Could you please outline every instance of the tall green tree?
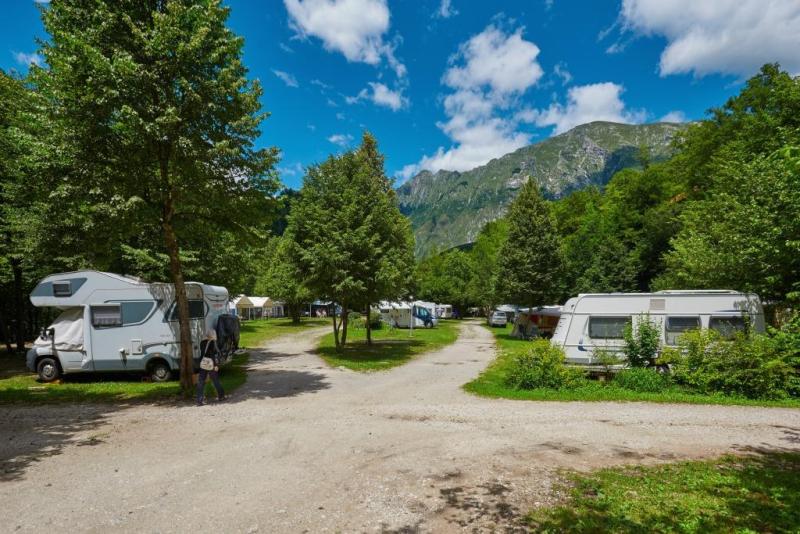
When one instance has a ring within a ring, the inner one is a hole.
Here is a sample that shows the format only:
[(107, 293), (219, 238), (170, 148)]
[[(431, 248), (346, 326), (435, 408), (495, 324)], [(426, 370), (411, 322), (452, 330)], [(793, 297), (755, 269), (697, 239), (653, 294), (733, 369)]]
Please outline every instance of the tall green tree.
[[(225, 26), (230, 11), (217, 0), (98, 0), (88, 3), (75, 0), (52, 3), (42, 9), (44, 25), (51, 37), (42, 43), (42, 54), (49, 68), (35, 70), (32, 79), (48, 103), (48, 122), (71, 154), (69, 178), (79, 190), (93, 194), (90, 208), (99, 220), (109, 221), (111, 239), (133, 241), (154, 224), (161, 228), (161, 250), (168, 257), (170, 277), (174, 286), (180, 327), (181, 383), (186, 393), (192, 389), (192, 343), (181, 253), (182, 243), (198, 229), (228, 228), (238, 233), (257, 232), (263, 218), (253, 217), (263, 209), (266, 196), (276, 188), (271, 170), (277, 154), (274, 149), (258, 149), (253, 145), (265, 114), (260, 112), (261, 86), (247, 79), (247, 71), (241, 61), (243, 40)], [(67, 200), (77, 202), (75, 189)]]
[(511, 205), (507, 217), (509, 227), (508, 238), (500, 252), (496, 290), (498, 295), (509, 302), (531, 306), (549, 304), (560, 295), (562, 260), (559, 239), (554, 218), (547, 203), (542, 197), (537, 184), (529, 179)]
[(383, 172), (383, 160), (371, 135), (366, 134), (359, 150), (331, 157), (323, 163), (309, 168), (299, 197), (293, 204), (286, 233), (297, 245), (295, 249), (296, 260), (305, 276), (307, 286), (315, 295), (338, 303), (342, 313), (333, 316), (333, 328), (336, 347), (340, 350), (347, 342), (348, 310), (368, 305), (378, 300), (400, 296), (406, 292), (413, 263), (413, 240), (409, 223), (400, 214), (391, 184)]
[(397, 300), (410, 294), (413, 281), (414, 265), (414, 242), (410, 222), (400, 211), (392, 181), (386, 176), (384, 168), (384, 157), (379, 150), (377, 141), (369, 132), (365, 132), (356, 154), (361, 167), (360, 178), (363, 182), (360, 193), (363, 197), (362, 214), (364, 224), (370, 228), (365, 232), (370, 252), (365, 258), (364, 290), (362, 294), (363, 304), (368, 318), (366, 322), (367, 343), (372, 344), (370, 315), (371, 305), (381, 300)]
[(302, 270), (295, 260), (297, 253), (295, 249), (297, 245), (288, 236), (272, 237), (262, 259), (264, 263), (255, 286), (255, 292), (284, 302), (286, 306), (294, 324), (299, 324), (302, 305), (312, 300), (312, 296), (305, 284)]

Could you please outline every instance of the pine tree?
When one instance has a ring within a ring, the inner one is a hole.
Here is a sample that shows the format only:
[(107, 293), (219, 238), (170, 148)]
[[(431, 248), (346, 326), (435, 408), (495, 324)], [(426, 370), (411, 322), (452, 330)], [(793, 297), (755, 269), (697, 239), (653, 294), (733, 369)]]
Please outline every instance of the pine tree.
[(555, 222), (549, 207), (541, 195), (535, 182), (529, 180), (512, 203), (507, 216), (509, 228), (508, 239), (503, 246), (499, 256), (496, 293), (510, 303), (531, 306), (546, 305), (559, 296), (559, 284), (562, 262), (558, 235), (556, 231)]

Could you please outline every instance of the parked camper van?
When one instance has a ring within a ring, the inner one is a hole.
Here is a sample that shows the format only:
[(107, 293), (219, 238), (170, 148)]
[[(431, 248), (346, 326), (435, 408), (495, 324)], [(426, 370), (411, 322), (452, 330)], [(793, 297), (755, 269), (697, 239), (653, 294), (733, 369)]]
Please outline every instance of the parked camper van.
[[(150, 284), (135, 278), (97, 271), (79, 271), (52, 275), (43, 279), (32, 292), (30, 298), (34, 306), (59, 308), (62, 312), (27, 353), (27, 366), (45, 381), (53, 381), (61, 375), (84, 372), (123, 371), (148, 372), (155, 381), (167, 381), (180, 366), (179, 328), (172, 284)], [(199, 344), (206, 330), (217, 327), (217, 319), (228, 312), (228, 291), (224, 288), (193, 282), (186, 282), (194, 358), (199, 361)]]
[(433, 308), (420, 301), (414, 302), (384, 302), (379, 303), (379, 311), (381, 315), (381, 320), (385, 323), (396, 328), (411, 328), (413, 323), (413, 328), (430, 328), (436, 325), (438, 321), (433, 311)]
[(567, 301), (561, 311), (561, 316), (552, 338), (552, 343), (564, 348), (568, 363), (586, 365), (595, 364), (594, 355), (600, 349), (621, 353), (625, 325), (632, 321), (634, 326), (647, 314), (662, 330), (662, 342), (667, 346), (676, 346), (679, 336), (687, 331), (697, 329), (713, 329), (728, 337), (739, 330), (744, 330), (748, 323), (754, 332), (763, 332), (765, 328), (763, 310), (757, 295), (725, 290), (694, 290), (690, 291), (663, 291), (651, 293), (582, 294)]

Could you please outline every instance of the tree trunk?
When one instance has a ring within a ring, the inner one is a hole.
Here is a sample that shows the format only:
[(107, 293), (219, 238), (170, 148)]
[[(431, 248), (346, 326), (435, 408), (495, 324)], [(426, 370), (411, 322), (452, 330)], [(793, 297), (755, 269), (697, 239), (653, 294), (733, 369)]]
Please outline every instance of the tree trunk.
[[(178, 313), (180, 360), (180, 383), (185, 397), (190, 397), (194, 390), (192, 377), (194, 368), (193, 355), (192, 334), (190, 328), (189, 307), (179, 254), (180, 250), (172, 223), (174, 214), (174, 206), (172, 192), (170, 192), (164, 204), (162, 224), (166, 248), (168, 253), (170, 264), (170, 271), (175, 292), (175, 297)], [(162, 162), (162, 178), (166, 173), (166, 165)]]
[(294, 304), (292, 305), (288, 305), (291, 318), (292, 318), (292, 323), (296, 325), (301, 323), (300, 316), (300, 304)]
[(25, 336), (25, 317), (22, 290), (22, 271), (19, 259), (12, 259), (10, 262), (13, 274), (14, 311), (15, 317), (14, 333), (18, 352), (24, 352)]
[(348, 322), (348, 315), (346, 303), (342, 303), (342, 314), (340, 322), (342, 326), (341, 341), (341, 346), (344, 347), (346, 343), (347, 336)]
[(0, 334), (6, 347), (7, 352), (10, 356), (13, 352), (13, 349), (9, 335), (4, 318), (3, 313), (1, 308), (0, 311)]
[(371, 305), (368, 303), (366, 313), (366, 337), (368, 345), (372, 345), (371, 330), (371, 319), (370, 315)]
[(339, 326), (337, 324), (337, 315), (335, 311), (335, 306), (334, 308), (334, 312), (332, 315), (334, 335), (335, 341), (335, 346), (338, 353), (340, 349)]

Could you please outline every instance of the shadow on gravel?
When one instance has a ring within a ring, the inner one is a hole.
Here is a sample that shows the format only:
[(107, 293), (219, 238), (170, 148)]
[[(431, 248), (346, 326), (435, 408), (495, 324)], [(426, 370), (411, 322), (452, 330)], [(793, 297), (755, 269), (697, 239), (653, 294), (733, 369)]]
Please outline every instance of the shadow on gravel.
[(79, 440), (76, 435), (88, 433), (104, 425), (109, 415), (128, 408), (130, 404), (117, 405), (102, 403), (93, 405), (80, 405), (0, 408), (0, 418), (3, 422), (0, 428), (0, 484), (14, 480), (23, 479), (28, 468), (43, 459), (60, 454), (66, 446), (73, 444), (84, 446), (90, 446), (102, 444), (106, 435), (101, 432), (86, 435)]

